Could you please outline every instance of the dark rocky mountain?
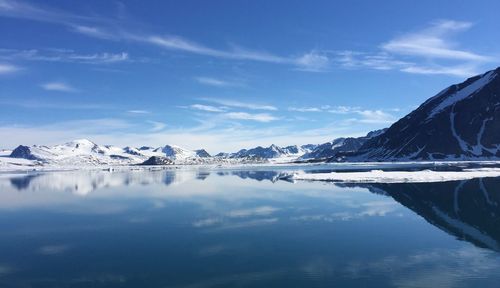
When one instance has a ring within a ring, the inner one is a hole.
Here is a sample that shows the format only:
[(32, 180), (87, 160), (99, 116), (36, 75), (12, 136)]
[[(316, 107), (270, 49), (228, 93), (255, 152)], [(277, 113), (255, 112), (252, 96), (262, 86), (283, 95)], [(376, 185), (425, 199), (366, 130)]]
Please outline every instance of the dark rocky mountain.
[(12, 151), (10, 155), (10, 157), (15, 158), (21, 158), (31, 160), (40, 160), (39, 157), (36, 156), (31, 153), (31, 151), (30, 147), (22, 145), (20, 145)]
[(353, 185), (367, 188), (374, 193), (388, 195), (421, 216), (430, 223), (458, 239), (468, 241), (479, 247), (500, 251), (500, 178), (484, 178), (462, 181), (454, 181), (434, 183), (414, 183)]
[(174, 161), (167, 157), (155, 156), (153, 156), (151, 157), (139, 165), (170, 165), (174, 164)]
[(198, 149), (200, 150), (195, 150), (195, 152), (198, 157), (205, 158), (211, 157), (211, 155), (204, 149)]
[(366, 136), (358, 137), (338, 138), (326, 143), (319, 145), (314, 149), (310, 152), (305, 154), (300, 158), (301, 160), (316, 159), (325, 159), (335, 157), (338, 153), (343, 152), (353, 152), (358, 150), (368, 140), (372, 138), (380, 135), (386, 131), (386, 129), (382, 129), (370, 132)]
[(347, 160), (449, 160), (499, 159), (500, 155), (500, 68), (468, 79), (462, 83), (450, 86), (425, 102), (415, 110), (395, 123), (384, 133), (367, 141), (362, 146), (356, 154), (346, 155)]

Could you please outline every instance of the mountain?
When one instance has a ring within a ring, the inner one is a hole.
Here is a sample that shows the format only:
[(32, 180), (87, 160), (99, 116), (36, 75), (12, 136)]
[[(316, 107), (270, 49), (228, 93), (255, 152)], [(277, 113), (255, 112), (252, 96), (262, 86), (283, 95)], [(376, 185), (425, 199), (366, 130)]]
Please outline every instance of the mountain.
[(98, 145), (86, 139), (81, 139), (59, 145), (51, 146), (42, 146), (34, 145), (29, 147), (21, 145), (14, 149), (10, 155), (11, 158), (20, 158), (39, 161), (45, 163), (71, 164), (76, 165), (85, 164), (104, 164), (137, 162), (141, 160), (139, 155), (130, 154), (131, 150), (112, 146), (106, 146)]
[(364, 143), (371, 138), (376, 137), (384, 133), (388, 129), (381, 129), (374, 131), (370, 132), (365, 136), (354, 138), (355, 137), (342, 138), (338, 138), (326, 143), (319, 145), (314, 149), (311, 152), (307, 153), (300, 157), (300, 160), (317, 159), (325, 159), (335, 157), (338, 153), (343, 152), (347, 152), (356, 151), (361, 148)]
[(450, 86), (425, 102), (418, 108), (395, 123), (384, 133), (365, 142), (356, 154), (346, 155), (347, 160), (367, 161), (374, 160), (380, 161), (403, 160), (465, 160), (498, 159), (500, 155), (500, 67), (480, 75), (468, 79), (462, 83)]
[(161, 156), (163, 156), (171, 159), (172, 160), (182, 160), (184, 159), (197, 157), (197, 153), (194, 151), (188, 150), (178, 146), (172, 145), (166, 145), (160, 150), (165, 154)]
[(122, 148), (108, 145), (99, 145), (87, 139), (81, 139), (59, 145), (51, 146), (41, 146), (37, 145), (29, 146), (20, 145), (10, 153), (9, 158), (20, 158), (30, 160), (44, 164), (61, 165), (65, 166), (86, 165), (125, 165), (142, 163), (149, 159), (146, 163), (177, 164), (196, 164), (203, 162), (202, 158), (211, 156), (204, 150), (199, 150), (193, 151), (172, 145), (157, 148), (145, 146), (139, 148), (129, 147)]
[(212, 156), (204, 149), (199, 149), (194, 151), (198, 157), (207, 158)]
[[(299, 146), (295, 145), (283, 147), (281, 147), (273, 144), (268, 147), (263, 147), (259, 146), (251, 149), (243, 149), (235, 153), (229, 155), (230, 158), (241, 158), (250, 157), (257, 158), (270, 159), (286, 157), (299, 157), (304, 154), (310, 152), (311, 148), (315, 147), (316, 145), (311, 144)], [(223, 153), (218, 153), (222, 156), (226, 154)]]

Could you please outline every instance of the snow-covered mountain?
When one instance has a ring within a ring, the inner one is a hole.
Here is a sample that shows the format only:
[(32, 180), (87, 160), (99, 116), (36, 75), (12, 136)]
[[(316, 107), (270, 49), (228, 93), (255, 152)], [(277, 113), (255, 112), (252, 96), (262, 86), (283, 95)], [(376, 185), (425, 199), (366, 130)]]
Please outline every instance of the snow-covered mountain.
[(381, 129), (374, 131), (370, 132), (365, 136), (359, 137), (337, 138), (330, 142), (319, 145), (314, 149), (311, 152), (307, 153), (300, 157), (300, 160), (319, 159), (325, 159), (335, 157), (339, 152), (343, 152), (356, 151), (368, 140), (372, 138), (380, 135), (388, 129)]
[(188, 158), (192, 158), (197, 157), (197, 155), (195, 151), (188, 150), (178, 146), (172, 145), (165, 145), (161, 150), (161, 152), (165, 154), (160, 156), (164, 156), (173, 160), (184, 160)]
[(356, 155), (346, 159), (369, 160), (436, 160), (499, 159), (500, 152), (500, 67), (482, 74), (468, 79), (462, 83), (450, 86), (425, 102), (415, 110), (395, 123), (383, 134), (366, 141)]
[(41, 146), (37, 145), (29, 146), (20, 145), (10, 153), (10, 158), (20, 158), (34, 161), (43, 164), (49, 164), (66, 166), (91, 165), (118, 165), (139, 164), (152, 157), (162, 157), (169, 160), (162, 163), (179, 164), (189, 164), (202, 162), (201, 158), (207, 157), (208, 153), (204, 150), (199, 150), (193, 151), (172, 145), (156, 148), (144, 146), (139, 148), (129, 147), (122, 148), (108, 145), (99, 145), (87, 139), (81, 139), (59, 145), (51, 146)]
[(295, 145), (283, 147), (281, 147), (273, 144), (268, 147), (264, 147), (260, 146), (250, 149), (243, 149), (235, 153), (230, 154), (224, 153), (217, 154), (223, 157), (236, 158), (260, 158), (264, 159), (287, 158), (297, 158), (309, 152), (317, 146), (312, 144), (299, 146)]

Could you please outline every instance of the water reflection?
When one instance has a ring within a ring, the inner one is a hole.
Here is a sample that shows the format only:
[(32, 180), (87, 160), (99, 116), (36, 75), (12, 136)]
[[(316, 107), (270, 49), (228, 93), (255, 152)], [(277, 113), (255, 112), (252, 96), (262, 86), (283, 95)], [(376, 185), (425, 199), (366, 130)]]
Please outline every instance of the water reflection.
[(409, 208), (435, 226), (460, 239), (468, 241), (478, 246), (498, 251), (500, 246), (500, 178), (485, 178), (462, 181), (456, 181), (437, 183), (393, 184), (373, 184), (364, 186), (375, 193), (385, 193), (403, 205)]
[(122, 171), (78, 171), (14, 175), (0, 174), (0, 287), (272, 287), (495, 287), (500, 279), (499, 243), (500, 239), (500, 179), (491, 178), (439, 183), (395, 184), (336, 184), (280, 181), (287, 168), (279, 170), (263, 169), (178, 169)]
[[(430, 223), (457, 238), (471, 242), (480, 247), (500, 251), (500, 178), (486, 178), (461, 181), (454, 181), (438, 183), (361, 184), (330, 184), (333, 186), (349, 188), (355, 187), (367, 189), (373, 193), (389, 196), (398, 202), (424, 218)], [(165, 186), (176, 185), (191, 181), (204, 181), (213, 174), (217, 177), (236, 176), (242, 179), (250, 179), (260, 181), (268, 180), (273, 183), (279, 181), (288, 172), (272, 170), (224, 170), (214, 171), (201, 169), (170, 169), (166, 170), (144, 170), (111, 172), (101, 171), (73, 171), (54, 173), (40, 173), (21, 175), (1, 175), (0, 180), (0, 188), (6, 192), (10, 188), (20, 191), (62, 191), (84, 196), (94, 191), (105, 188), (132, 186), (165, 185)], [(381, 201), (366, 204), (366, 210), (356, 215), (349, 213), (339, 213), (335, 215), (307, 215), (293, 216), (297, 220), (304, 220), (321, 219), (325, 221), (331, 221), (338, 218), (345, 220), (356, 217), (373, 214), (382, 215), (393, 210), (393, 202)], [(195, 226), (203, 226), (209, 223), (213, 224), (213, 220), (198, 222)]]

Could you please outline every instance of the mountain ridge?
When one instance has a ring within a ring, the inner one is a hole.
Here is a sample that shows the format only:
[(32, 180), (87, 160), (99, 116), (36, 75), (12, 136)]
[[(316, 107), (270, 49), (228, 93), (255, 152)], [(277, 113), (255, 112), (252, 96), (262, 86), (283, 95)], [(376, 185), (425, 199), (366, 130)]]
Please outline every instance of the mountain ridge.
[(390, 126), (385, 133), (369, 140), (360, 148), (357, 156), (350, 159), (371, 160), (456, 160), (479, 159), (495, 159), (500, 158), (500, 108), (500, 68), (469, 78), (461, 83), (450, 86), (426, 101), (416, 109)]

